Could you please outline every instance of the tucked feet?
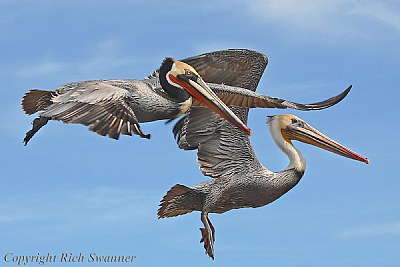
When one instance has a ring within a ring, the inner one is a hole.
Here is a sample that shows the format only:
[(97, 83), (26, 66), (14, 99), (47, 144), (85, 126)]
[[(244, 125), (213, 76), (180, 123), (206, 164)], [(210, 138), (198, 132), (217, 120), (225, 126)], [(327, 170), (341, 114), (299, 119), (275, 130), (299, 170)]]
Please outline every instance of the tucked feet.
[(208, 213), (206, 212), (202, 212), (201, 215), (201, 221), (203, 222), (204, 228), (200, 228), (200, 229), (202, 236), (200, 243), (204, 242), (204, 247), (206, 251), (207, 254), (213, 259), (214, 259), (214, 248), (215, 234), (215, 230), (213, 226), (208, 217)]

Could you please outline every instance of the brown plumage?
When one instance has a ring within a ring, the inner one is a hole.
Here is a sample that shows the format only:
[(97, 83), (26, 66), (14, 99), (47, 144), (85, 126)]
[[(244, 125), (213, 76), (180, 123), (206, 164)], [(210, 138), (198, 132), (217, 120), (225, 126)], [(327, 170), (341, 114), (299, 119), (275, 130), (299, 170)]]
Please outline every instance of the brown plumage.
[[(26, 135), (23, 143), (27, 144), (34, 134), (50, 120), (58, 120), (68, 123), (82, 124), (88, 126), (90, 130), (102, 135), (107, 135), (114, 139), (118, 139), (120, 134), (127, 135), (135, 134), (147, 139), (151, 136), (142, 132), (139, 123), (167, 119), (173, 119), (184, 113), (191, 107), (199, 107), (205, 104), (194, 98), (190, 102), (185, 90), (166, 90), (160, 82), (160, 77), (166, 81), (166, 71), (160, 76), (160, 69), (144, 80), (100, 80), (76, 82), (61, 86), (54, 91), (38, 90), (31, 90), (23, 98), (22, 105), (25, 112), (30, 115), (40, 111), (39, 117), (33, 121), (33, 127)], [(290, 108), (302, 110), (314, 110), (327, 108), (341, 101), (350, 91), (350, 87), (340, 94), (324, 101), (312, 104), (302, 104), (262, 95), (249, 90), (256, 87), (268, 61), (266, 56), (255, 51), (240, 49), (234, 49), (208, 53), (182, 60), (191, 66), (191, 70), (203, 77), (207, 84), (226, 105), (252, 108), (256, 107), (269, 108)], [(171, 95), (170, 92), (183, 92), (177, 95)]]
[[(214, 252), (215, 230), (208, 217), (208, 213), (222, 213), (234, 209), (249, 207), (259, 207), (274, 201), (286, 193), (299, 182), (304, 173), (305, 164), (301, 164), (305, 160), (289, 155), (291, 162), (287, 169), (277, 173), (271, 172), (258, 161), (250, 142), (249, 137), (244, 135), (204, 108), (193, 108), (175, 125), (173, 132), (180, 148), (187, 150), (192, 149), (197, 149), (198, 160), (202, 173), (213, 178), (197, 185), (190, 187), (178, 184), (172, 187), (166, 194), (161, 201), (158, 213), (158, 218), (172, 217), (195, 211), (201, 211), (201, 220), (204, 226), (201, 230), (201, 242), (203, 242), (206, 253), (214, 260)], [(232, 107), (233, 111), (243, 122), (247, 123), (248, 113), (248, 108), (240, 107)], [(246, 76), (253, 78), (252, 84), (248, 89), (255, 91), (262, 73), (258, 72), (252, 73), (250, 69)], [(295, 127), (288, 124), (283, 124), (280, 130), (274, 132), (273, 137), (279, 136), (282, 131), (288, 127)], [(308, 125), (296, 117), (290, 117), (293, 121), (293, 125), (298, 124), (303, 126)], [(270, 120), (272, 126), (272, 121), (280, 121), (287, 117), (278, 116)], [(233, 86), (242, 86), (242, 82), (250, 85), (244, 78)], [(355, 159), (367, 162), (361, 156)], [(300, 159), (292, 164), (292, 158)], [(291, 152), (295, 153), (297, 149), (292, 148)], [(282, 145), (281, 140), (276, 143)], [(355, 158), (354, 154), (350, 155)]]

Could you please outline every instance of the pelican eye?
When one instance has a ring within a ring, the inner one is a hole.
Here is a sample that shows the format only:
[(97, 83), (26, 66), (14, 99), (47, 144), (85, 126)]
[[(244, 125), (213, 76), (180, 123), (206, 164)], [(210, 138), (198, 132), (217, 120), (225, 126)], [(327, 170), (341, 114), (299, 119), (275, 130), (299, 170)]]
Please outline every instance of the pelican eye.
[(190, 76), (194, 76), (193, 72), (188, 69), (185, 69), (185, 75)]
[(290, 124), (295, 125), (298, 127), (305, 127), (305, 122), (299, 119), (293, 118), (291, 120), (292, 123)]

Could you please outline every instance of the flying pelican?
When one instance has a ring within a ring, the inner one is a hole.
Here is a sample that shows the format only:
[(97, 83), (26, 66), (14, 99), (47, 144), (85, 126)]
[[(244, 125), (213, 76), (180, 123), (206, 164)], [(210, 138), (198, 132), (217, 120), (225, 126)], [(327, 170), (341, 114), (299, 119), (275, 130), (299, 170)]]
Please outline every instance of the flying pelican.
[[(212, 114), (191, 110), (189, 114), (178, 122), (174, 130), (180, 148), (187, 149), (198, 149), (197, 156), (203, 174), (213, 178), (192, 187), (178, 184), (172, 187), (162, 199), (158, 213), (158, 218), (172, 217), (196, 211), (201, 211), (201, 218), (204, 228), (200, 228), (202, 236), (201, 240), (208, 255), (214, 259), (214, 252), (215, 230), (208, 217), (208, 213), (222, 213), (234, 209), (264, 206), (276, 200), (293, 188), (301, 179), (305, 171), (306, 163), (300, 152), (292, 145), (292, 139), (317, 146), (342, 156), (368, 163), (368, 159), (352, 151), (329, 138), (298, 117), (288, 114), (268, 117), (268, 124), (272, 137), (276, 144), (289, 158), (289, 166), (280, 172), (272, 172), (259, 162), (252, 148), (248, 137), (233, 127)], [(243, 122), (247, 122), (248, 109), (242, 108), (231, 108)], [(197, 123), (188, 124), (189, 119)]]
[(216, 112), (248, 134), (250, 134), (250, 129), (239, 120), (236, 116), (215, 94), (206, 84), (193, 67), (185, 63), (167, 57), (160, 66), (159, 87), (154, 87), (154, 80), (101, 80), (77, 82), (64, 85), (54, 91), (38, 90), (30, 90), (23, 98), (22, 105), (25, 112), (30, 115), (42, 110), (38, 118), (34, 120), (32, 130), (28, 132), (24, 140), (25, 146), (33, 135), (50, 120), (60, 120), (67, 123), (78, 123), (91, 126), (89, 129), (101, 135), (106, 135), (117, 140), (121, 133), (129, 135), (133, 133), (147, 139), (151, 136), (143, 134), (138, 122), (145, 122), (163, 119), (169, 119), (177, 117), (185, 113), (192, 106), (192, 96), (200, 102)]
[(155, 72), (144, 80), (99, 80), (70, 83), (62, 86), (53, 91), (39, 90), (31, 90), (23, 98), (22, 105), (25, 112), (30, 115), (40, 111), (39, 117), (34, 120), (32, 129), (28, 131), (24, 140), (25, 146), (36, 132), (50, 120), (58, 120), (68, 123), (76, 123), (90, 126), (89, 130), (116, 139), (122, 134), (131, 135), (136, 134), (144, 138), (149, 138), (150, 134), (144, 134), (141, 129), (139, 123), (165, 119), (173, 119), (183, 114), (192, 106), (205, 105), (250, 135), (250, 130), (233, 114), (227, 106), (275, 108), (292, 108), (302, 110), (315, 110), (327, 108), (341, 101), (350, 92), (351, 86), (340, 94), (324, 101), (311, 104), (299, 104), (282, 99), (265, 96), (249, 90), (256, 87), (266, 66), (268, 61), (266, 56), (255, 51), (240, 49), (233, 49), (208, 53), (178, 61), (168, 58), (164, 61), (159, 70)]

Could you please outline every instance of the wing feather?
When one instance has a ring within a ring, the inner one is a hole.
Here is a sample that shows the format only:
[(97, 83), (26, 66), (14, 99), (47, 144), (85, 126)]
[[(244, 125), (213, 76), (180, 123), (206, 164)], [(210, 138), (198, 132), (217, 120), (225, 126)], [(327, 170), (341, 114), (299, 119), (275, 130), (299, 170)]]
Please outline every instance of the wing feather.
[[(256, 158), (249, 141), (248, 136), (213, 112), (194, 101), (193, 106), (185, 116), (178, 121), (174, 127), (173, 131), (179, 147), (186, 150), (198, 149), (198, 161), (203, 174), (215, 178), (230, 175), (245, 167), (246, 162), (241, 162), (244, 158), (249, 163), (261, 166)], [(257, 95), (253, 94), (268, 63), (267, 57), (259, 52), (242, 49), (231, 49), (233, 50), (218, 51), (182, 60), (193, 66), (207, 83), (215, 83), (209, 85), (224, 102), (232, 106), (244, 106), (252, 104), (249, 98), (253, 98), (253, 103), (257, 103)], [(247, 122), (248, 108), (231, 108), (245, 124)], [(242, 97), (239, 93), (234, 87), (248, 88), (240, 92), (249, 97)], [(232, 89), (230, 93), (223, 93), (227, 88)]]
[[(186, 121), (185, 127), (179, 128), (182, 130), (177, 132), (177, 138), (179, 147), (185, 149), (198, 149), (198, 160), (202, 173), (213, 178), (228, 177), (236, 173), (242, 172), (246, 170), (265, 169), (258, 160), (251, 146), (248, 136), (240, 130), (213, 112), (200, 107), (191, 109), (188, 117), (184, 118)], [(245, 123), (247, 122), (248, 109), (244, 108), (232, 107), (232, 111)]]
[(223, 84), (250, 89), (252, 90), (256, 88), (268, 62), (267, 56), (256, 51), (244, 49), (228, 49), (230, 50), (225, 50), (208, 53), (193, 57), (187, 58), (182, 60), (195, 68), (200, 75), (206, 82), (211, 83)]
[[(242, 171), (267, 172), (269, 171), (259, 162), (252, 148), (248, 136), (208, 109), (199, 105), (198, 101), (194, 101), (193, 106), (186, 115), (178, 121), (173, 130), (176, 139), (179, 147), (186, 150), (198, 149), (198, 161), (203, 174), (214, 178), (227, 177)], [(248, 108), (260, 107), (265, 108), (290, 108), (302, 110), (315, 110), (327, 108), (339, 102), (349, 93), (351, 86), (340, 94), (336, 96), (320, 102), (309, 104), (302, 104), (262, 95), (255, 92), (257, 86), (266, 65), (258, 65), (260, 69), (243, 68), (242, 71), (248, 72), (238, 80), (226, 74), (216, 75), (212, 72), (216, 69), (212, 65), (219, 60), (205, 60), (202, 55), (198, 57), (199, 63), (195, 62), (197, 57), (190, 58), (187, 62), (197, 70), (205, 81), (215, 83), (209, 85), (216, 93), (244, 123), (247, 123), (248, 113)], [(219, 70), (237, 74), (236, 70), (238, 66), (234, 64), (234, 59), (232, 65), (227, 64)], [(243, 77), (254, 79), (253, 83), (245, 81)], [(207, 62), (211, 62), (211, 67), (207, 70)], [(230, 65), (233, 71), (228, 71)], [(258, 63), (263, 61), (261, 56)]]
[(143, 134), (140, 129), (139, 122), (131, 105), (134, 97), (129, 89), (132, 85), (132, 80), (116, 80), (100, 81), (88, 81), (75, 83), (66, 85), (57, 89), (54, 96), (51, 100), (51, 104), (44, 108), (40, 116), (49, 118), (53, 120), (59, 120), (68, 123), (82, 124), (86, 126), (90, 126), (89, 130), (93, 131), (103, 136), (107, 135), (111, 138), (118, 139), (120, 134), (131, 135), (133, 133), (141, 135)]
[[(275, 108), (284, 109), (288, 108), (300, 110), (304, 111), (325, 109), (332, 106), (336, 104), (345, 98), (350, 91), (352, 87), (351, 85), (341, 93), (335, 96), (325, 100), (319, 102), (308, 104), (303, 104), (290, 101), (284, 99), (267, 96), (254, 92), (250, 90), (236, 87), (229, 86), (221, 84), (209, 84), (212, 89), (217, 95), (226, 105), (231, 106), (250, 108)], [(200, 106), (202, 105), (198, 100), (194, 100), (192, 106)]]

